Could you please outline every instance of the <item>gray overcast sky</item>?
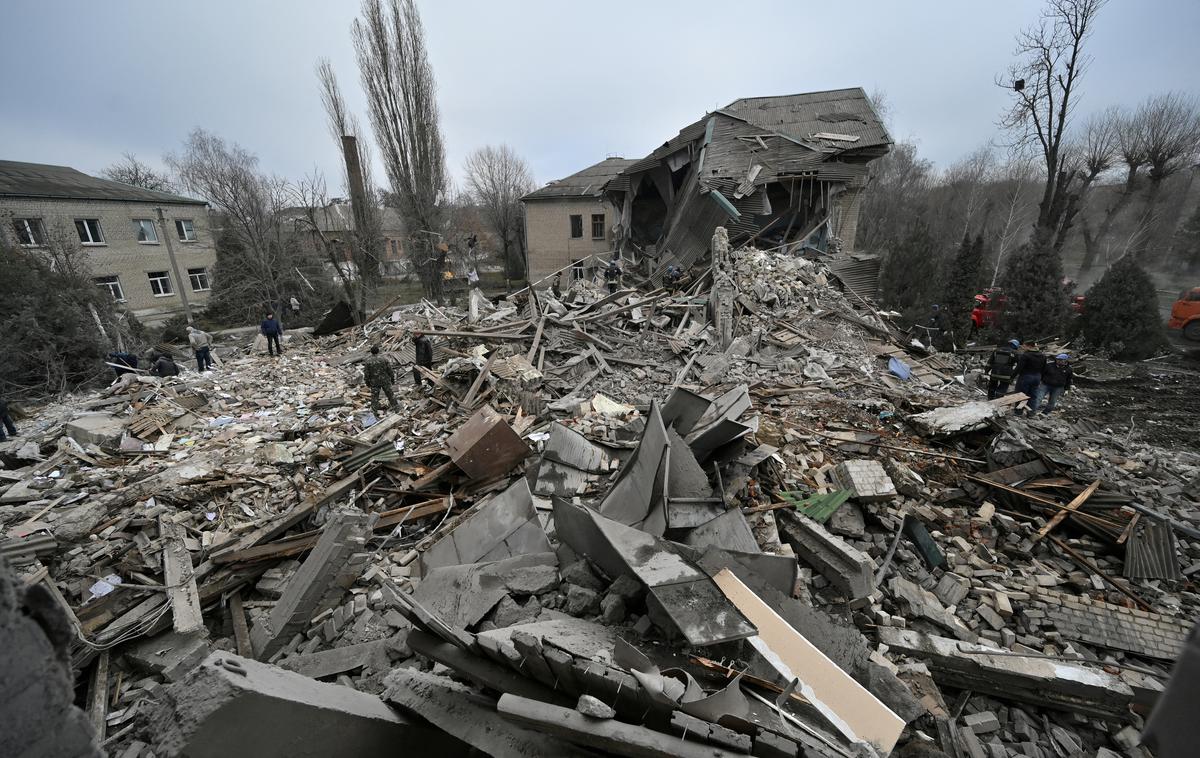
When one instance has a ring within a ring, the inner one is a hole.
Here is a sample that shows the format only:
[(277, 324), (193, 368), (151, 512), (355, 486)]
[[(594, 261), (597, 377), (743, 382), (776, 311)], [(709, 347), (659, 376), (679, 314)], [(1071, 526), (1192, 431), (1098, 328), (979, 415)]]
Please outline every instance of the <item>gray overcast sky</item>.
[[(918, 141), (922, 153), (943, 166), (993, 138), (1005, 98), (992, 79), (1010, 63), (1014, 32), (1038, 18), (1041, 0), (866, 0), (851, 3), (616, 0), (588, 4), (547, 0), (447, 0), (421, 3), (436, 78), (450, 169), (459, 178), (464, 155), (484, 144), (506, 142), (527, 158), (539, 183), (567, 175), (610, 154), (638, 158), (702, 115), (737, 98), (858, 86), (886, 91), (892, 110), (893, 137)], [(128, 150), (155, 164), (199, 125), (256, 152), (266, 170), (295, 179), (318, 167), (333, 178), (341, 172), (319, 103), (313, 67), (318, 56), (331, 57), (352, 108), (366, 119), (349, 30), (359, 4), (351, 0), (102, 0), (4, 0), (0, 13), (5, 39), (0, 56), (7, 97), (0, 99), (0, 158), (68, 165), (93, 174)], [(1095, 61), (1085, 80), (1079, 115), (1171, 89), (1200, 95), (1200, 3), (1195, 0), (1113, 0), (1101, 14), (1090, 48)]]

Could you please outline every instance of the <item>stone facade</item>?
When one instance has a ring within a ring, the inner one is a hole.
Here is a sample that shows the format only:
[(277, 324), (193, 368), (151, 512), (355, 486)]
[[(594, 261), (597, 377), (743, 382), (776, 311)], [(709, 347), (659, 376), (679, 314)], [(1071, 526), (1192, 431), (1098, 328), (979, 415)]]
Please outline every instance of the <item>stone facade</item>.
[[(574, 262), (580, 261), (590, 268), (606, 263), (615, 247), (611, 226), (620, 218), (617, 209), (599, 197), (559, 197), (543, 199), (526, 199), (525, 214), (528, 279), (534, 282)], [(603, 235), (593, 236), (593, 216), (603, 216)], [(572, 215), (580, 217), (582, 235), (578, 237), (572, 237)], [(565, 271), (564, 282), (569, 282), (571, 274)], [(588, 260), (590, 256), (598, 256), (592, 260)]]
[[(192, 308), (203, 307), (209, 297), (215, 261), (215, 245), (207, 208), (204, 204), (102, 200), (4, 197), (0, 200), (0, 228), (9, 240), (15, 243), (13, 219), (39, 219), (46, 238), (53, 244), (80, 244), (92, 275), (98, 281), (115, 277), (123, 305), (147, 323), (159, 322), (184, 310), (180, 292), (185, 287)], [(75, 223), (76, 218), (98, 220), (103, 242), (82, 244)], [(138, 241), (138, 223), (140, 219), (153, 220), (157, 242)], [(191, 221), (190, 240), (181, 240), (176, 221)], [(172, 268), (165, 237), (171, 235), (178, 271)], [(149, 275), (167, 273), (170, 293), (165, 293), (161, 276), (156, 286)], [(156, 209), (162, 207), (166, 229), (158, 222)], [(117, 288), (107, 284), (105, 288), (118, 292)]]

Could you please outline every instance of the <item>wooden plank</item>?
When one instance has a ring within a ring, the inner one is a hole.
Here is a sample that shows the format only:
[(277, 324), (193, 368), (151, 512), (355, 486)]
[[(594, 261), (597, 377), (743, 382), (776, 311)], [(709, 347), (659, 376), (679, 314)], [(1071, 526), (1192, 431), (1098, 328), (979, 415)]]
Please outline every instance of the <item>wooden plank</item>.
[(526, 355), (526, 361), (532, 365), (537, 354), (537, 351), (541, 341), (546, 321), (546, 317), (544, 313), (538, 323), (530, 349)]
[(190, 633), (204, 629), (201, 604), (191, 555), (184, 543), (184, 529), (178, 524), (159, 518), (159, 532), (163, 542), (162, 556), (165, 586), (172, 607), (174, 631), (181, 633)]
[(106, 737), (106, 723), (108, 712), (109, 668), (110, 655), (108, 650), (102, 650), (99, 654), (90, 682), (89, 705), (89, 718), (92, 724), (95, 735), (96, 742), (102, 744)]
[(868, 742), (886, 755), (892, 750), (906, 723), (855, 680), (843, 671), (726, 568), (714, 576), (713, 580), (725, 595), (758, 630), (758, 634), (746, 640), (789, 682), (799, 678), (801, 694), (851, 742)]
[(233, 593), (229, 598), (229, 606), (237, 651), (239, 655), (249, 658), (254, 657), (248, 626), (244, 610), (241, 590)]
[(467, 394), (462, 403), (465, 408), (469, 409), (475, 399), (480, 387), (487, 377), (491, 372), (491, 368), (498, 355), (498, 351), (493, 351), (482, 369), (472, 384)]
[(1035, 544), (1043, 538), (1069, 515), (1080, 507), (1098, 488), (1102, 482), (1098, 478), (1085, 489), (1062, 510), (1053, 515), (1047, 523), (1031, 540)]
[(1133, 530), (1140, 520), (1142, 513), (1136, 512), (1130, 520), (1122, 532), (1121, 536), (1117, 539), (1116, 544), (1121, 545), (1126, 543)]

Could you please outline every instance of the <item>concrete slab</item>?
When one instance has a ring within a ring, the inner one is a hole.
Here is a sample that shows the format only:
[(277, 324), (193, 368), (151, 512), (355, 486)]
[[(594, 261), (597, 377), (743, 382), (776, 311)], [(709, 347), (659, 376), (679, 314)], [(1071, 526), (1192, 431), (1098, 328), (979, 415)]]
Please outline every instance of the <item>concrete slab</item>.
[(719, 516), (689, 531), (683, 539), (684, 544), (700, 547), (711, 546), (744, 553), (752, 553), (761, 551), (755, 539), (746, 518), (739, 508), (734, 507), (726, 511)]
[(799, 558), (816, 569), (838, 589), (852, 600), (866, 598), (874, 589), (874, 564), (870, 557), (845, 542), (811, 519), (780, 511), (776, 517), (781, 537), (791, 546)]
[(535, 758), (541, 756), (563, 756), (567, 758), (582, 758), (591, 754), (560, 739), (518, 726), (502, 718), (495, 710), (494, 702), (445, 677), (400, 667), (392, 671), (385, 680), (384, 700), (402, 709), (413, 713), (484, 754), (500, 758)]
[(637, 448), (618, 474), (617, 480), (599, 504), (597, 510), (607, 518), (624, 525), (637, 526), (661, 537), (666, 525), (664, 508), (667, 497), (667, 479), (669, 440), (657, 403), (651, 403), (645, 426)]
[(481, 504), (464, 520), (422, 554), (421, 563), (423, 575), (433, 568), (493, 561), (534, 552), (549, 552), (551, 547), (538, 518), (527, 479), (520, 476), (514, 483), (501, 493)]
[(149, 731), (154, 737), (154, 751), (157, 755), (196, 758), (224, 758), (231, 755), (253, 755), (257, 758), (316, 757), (334, 755), (394, 757), (398, 745), (419, 744), (431, 754), (460, 755), (464, 747), (439, 731), (416, 725), (398, 714), (377, 697), (342, 686), (318, 682), (299, 674), (225, 652), (216, 652), (180, 682), (163, 688), (156, 700), (159, 706), (151, 713)]
[(463, 629), (476, 625), (509, 591), (505, 578), (520, 569), (541, 566), (557, 566), (557, 556), (551, 552), (539, 552), (498, 561), (437, 568), (431, 570), (413, 592), (413, 598), (432, 614), (451, 627)]
[(64, 434), (82, 444), (94, 444), (101, 447), (115, 448), (119, 445), (126, 428), (126, 420), (119, 417), (104, 413), (82, 415), (64, 424)]

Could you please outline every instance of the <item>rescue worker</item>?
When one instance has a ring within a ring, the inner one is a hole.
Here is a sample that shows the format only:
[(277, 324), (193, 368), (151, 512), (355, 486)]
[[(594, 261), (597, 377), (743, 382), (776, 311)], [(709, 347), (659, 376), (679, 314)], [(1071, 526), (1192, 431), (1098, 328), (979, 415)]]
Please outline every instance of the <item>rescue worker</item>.
[(621, 269), (616, 256), (605, 266), (604, 277), (610, 294), (615, 293), (619, 287), (621, 275)]
[[(1058, 353), (1052, 362), (1047, 362), (1041, 375), (1041, 379), (1031, 405), (1031, 415), (1037, 413), (1040, 408), (1043, 415), (1049, 415), (1055, 408), (1059, 400), (1071, 387), (1073, 376), (1073, 370), (1069, 362), (1070, 358), (1068, 353)], [(1042, 408), (1042, 402), (1046, 400), (1046, 406)]]
[(664, 277), (664, 286), (669, 292), (673, 294), (677, 292), (679, 288), (679, 284), (682, 274), (681, 270), (673, 264), (669, 264)]
[(280, 322), (276, 319), (273, 313), (268, 313), (266, 317), (260, 324), (260, 331), (267, 338), (269, 355), (273, 356), (277, 354), (282, 355), (281, 337), (283, 332)]
[[(1032, 414), (1034, 396), (1040, 384), (1042, 373), (1046, 365), (1046, 356), (1041, 353), (1036, 343), (1031, 343), (1029, 347), (1018, 355), (1016, 370), (1017, 381), (1016, 390), (1027, 396), (1026, 405)], [(1022, 415), (1026, 409), (1018, 405), (1015, 410), (1016, 415)]]
[(948, 332), (948, 320), (946, 314), (941, 309), (939, 304), (932, 304), (931, 313), (926, 326), (931, 346), (942, 348), (945, 343), (944, 338)]
[(431, 341), (423, 332), (415, 331), (413, 335), (413, 339), (415, 358), (415, 364), (413, 370), (414, 383), (418, 389), (423, 388), (424, 379), (418, 367), (431, 369), (433, 365), (433, 347)]
[(995, 350), (989, 359), (988, 368), (989, 373), (988, 396), (989, 401), (1007, 394), (1009, 386), (1013, 379), (1018, 361), (1017, 352), (1020, 346), (1019, 340), (1013, 339)]
[(174, 361), (173, 356), (168, 353), (161, 353), (154, 362), (150, 373), (155, 376), (162, 377), (176, 376), (180, 374), (180, 370)]
[(0, 442), (6, 441), (8, 436), (16, 437), (18, 434), (10, 414), (8, 401), (0, 396)]
[(561, 285), (562, 272), (558, 272), (554, 277), (552, 281), (551, 290), (555, 298), (561, 300), (562, 296)]
[(192, 326), (188, 326), (187, 330), (189, 343), (193, 350), (197, 363), (197, 368), (198, 372), (202, 372), (212, 367), (213, 363), (211, 356), (211, 349), (212, 339), (209, 334)]
[(380, 351), (378, 346), (372, 346), (370, 350), (371, 356), (363, 362), (363, 372), (364, 380), (371, 391), (371, 408), (374, 413), (379, 414), (379, 396), (381, 391), (387, 396), (389, 403), (389, 410), (395, 410), (398, 406), (396, 398), (393, 391), (394, 375), (392, 367), (389, 361), (379, 355)]
[(290, 299), (290, 306), (293, 317), (299, 318), (301, 311), (301, 306), (300, 302), (297, 297), (293, 296)]
[(116, 351), (108, 354), (107, 359), (109, 364), (116, 364), (112, 366), (117, 378), (119, 378), (124, 374), (136, 374), (137, 372), (133, 370), (137, 368), (139, 364), (139, 360), (137, 355), (124, 351)]

